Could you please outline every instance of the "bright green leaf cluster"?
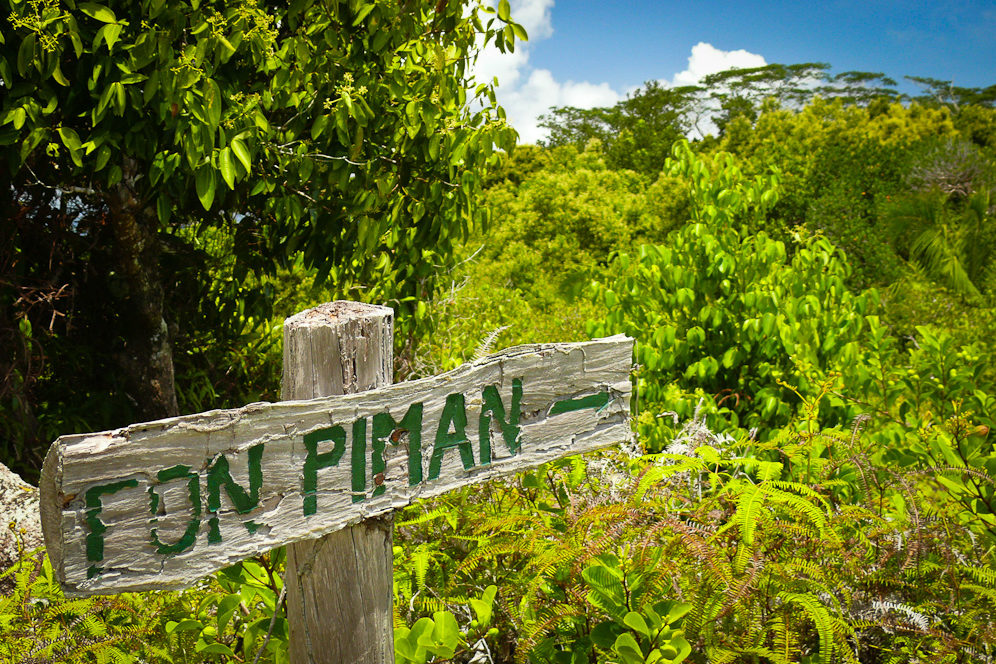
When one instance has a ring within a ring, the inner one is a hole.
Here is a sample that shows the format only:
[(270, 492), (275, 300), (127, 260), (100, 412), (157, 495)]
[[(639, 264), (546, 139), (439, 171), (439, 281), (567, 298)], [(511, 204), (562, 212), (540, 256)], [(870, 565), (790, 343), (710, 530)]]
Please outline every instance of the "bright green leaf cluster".
[(648, 403), (690, 415), (689, 405), (669, 403), (668, 384), (678, 382), (688, 391), (699, 389), (726, 407), (736, 423), (748, 426), (786, 422), (793, 411), (794, 396), (779, 384), (786, 381), (807, 392), (815, 377), (857, 358), (859, 340), (866, 324), (864, 315), (875, 306), (875, 293), (854, 296), (846, 286), (849, 269), (842, 256), (823, 238), (800, 238), (790, 256), (788, 247), (761, 230), (765, 213), (777, 202), (778, 176), (746, 178), (727, 154), (710, 159), (693, 154), (686, 144), (677, 144), (670, 174), (687, 180), (691, 193), (693, 217), (686, 225), (672, 232), (664, 245), (643, 245), (636, 257), (620, 253), (613, 266), (614, 277), (595, 286), (595, 297), (604, 301), (609, 314), (589, 330), (597, 336), (622, 330), (639, 340), (635, 357), (640, 366), (638, 394)]

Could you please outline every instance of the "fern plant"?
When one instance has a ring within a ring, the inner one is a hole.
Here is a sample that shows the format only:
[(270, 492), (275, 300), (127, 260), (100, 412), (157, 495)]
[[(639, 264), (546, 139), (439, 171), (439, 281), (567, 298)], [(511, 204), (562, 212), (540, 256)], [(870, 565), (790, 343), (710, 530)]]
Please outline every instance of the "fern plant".
[(21, 664), (87, 663), (110, 664), (238, 661), (273, 664), (287, 662), (287, 625), (282, 603), (280, 576), (283, 562), (279, 551), (229, 568), (183, 592), (161, 592), (125, 593), (104, 597), (65, 598), (55, 577), (49, 560), (42, 549), (23, 553), (14, 565), (0, 575), (0, 580), (13, 580), (11, 593), (0, 597), (0, 661)]
[(140, 607), (126, 597), (90, 597), (67, 599), (63, 597), (48, 559), (41, 549), (23, 554), (15, 564), (0, 576), (14, 581), (12, 593), (0, 598), (0, 661), (40, 664), (67, 662), (131, 663), (135, 661), (133, 653), (140, 650), (146, 652), (150, 661), (169, 661), (167, 651), (149, 644), (152, 626), (146, 622)]
[[(965, 526), (961, 503), (943, 494), (945, 481), (973, 476), (971, 467), (898, 465), (881, 448), (880, 423), (862, 420), (850, 429), (820, 429), (821, 401), (834, 399), (833, 380), (826, 381), (816, 399), (803, 399), (799, 418), (761, 442), (745, 431), (735, 437), (709, 432), (703, 414), (686, 423), (661, 453), (631, 455), (619, 450), (559, 461), (510, 481), (447, 497), (449, 532), (437, 541), (433, 575), (448, 596), (466, 595), (484, 582), (498, 585), (496, 662), (582, 662), (625, 661), (616, 641), (626, 630), (639, 648), (626, 650), (631, 657), (646, 656), (655, 649), (625, 619), (631, 610), (647, 621), (665, 601), (688, 605), (679, 625), (692, 662), (886, 662), (928, 658), (938, 661), (983, 661), (994, 654), (996, 628), (987, 617), (996, 605), (996, 575), (992, 548)], [(591, 588), (607, 561), (617, 561), (628, 606), (622, 616)], [(606, 622), (620, 626), (606, 639)]]

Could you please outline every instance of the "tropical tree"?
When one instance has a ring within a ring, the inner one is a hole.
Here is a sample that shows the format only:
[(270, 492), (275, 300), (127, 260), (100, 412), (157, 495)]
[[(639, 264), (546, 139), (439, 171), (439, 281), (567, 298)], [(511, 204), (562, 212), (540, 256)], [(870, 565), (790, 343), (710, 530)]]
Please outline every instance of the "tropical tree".
[(601, 141), (610, 167), (634, 170), (656, 176), (661, 170), (673, 144), (682, 138), (689, 129), (688, 113), (694, 87), (669, 88), (656, 81), (648, 81), (644, 86), (613, 106), (588, 109), (569, 107), (557, 107), (541, 117), (540, 126), (550, 129), (550, 137), (542, 143), (549, 147), (572, 145), (582, 148), (593, 138)]
[(754, 123), (766, 100), (774, 100), (776, 107), (800, 108), (818, 96), (825, 98), (838, 98), (849, 104), (865, 104), (882, 97), (896, 97), (895, 81), (881, 73), (849, 71), (833, 75), (829, 73), (830, 66), (825, 63), (802, 63), (787, 65), (777, 63), (751, 68), (735, 68), (707, 75), (701, 81), (702, 91), (719, 111), (712, 117), (721, 135), (725, 133), (727, 125), (736, 118), (742, 117)]
[[(471, 66), (482, 43), (509, 50), (526, 32), (511, 20), (507, 0), (497, 10), (456, 0), (301, 0), (289, 3), (266, 0), (107, 0), (103, 3), (47, 0), (4, 0), (0, 28), (0, 215), (6, 220), (0, 235), (5, 335), (18, 338), (21, 351), (5, 358), (4, 373), (22, 387), (28, 383), (24, 358), (36, 353), (43, 321), (37, 315), (42, 309), (87, 331), (70, 355), (87, 357), (80, 400), (110, 385), (122, 393), (102, 425), (177, 414), (173, 347), (192, 328), (250, 312), (261, 299), (251, 278), (295, 261), (334, 283), (394, 284), (380, 295), (411, 309), (431, 283), (435, 265), (446, 264), (454, 241), (482, 216), (473, 201), (484, 173), (515, 140), (488, 84), (475, 86)], [(231, 256), (213, 290), (202, 288), (205, 237)], [(20, 403), (30, 405), (31, 395), (21, 390)], [(60, 307), (28, 307), (41, 300)], [(34, 336), (20, 321), (34, 322)]]
[(996, 106), (996, 83), (985, 88), (956, 86), (952, 82), (928, 77), (908, 76), (904, 78), (921, 87), (922, 93), (916, 100), (926, 103), (935, 103), (955, 109), (968, 105), (975, 105), (992, 107)]

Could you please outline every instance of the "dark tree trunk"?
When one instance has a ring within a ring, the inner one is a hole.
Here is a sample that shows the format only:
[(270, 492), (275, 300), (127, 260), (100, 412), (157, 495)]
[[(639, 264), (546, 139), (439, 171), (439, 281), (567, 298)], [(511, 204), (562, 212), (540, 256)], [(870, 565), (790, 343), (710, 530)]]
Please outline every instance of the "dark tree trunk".
[(111, 227), (115, 240), (115, 256), (119, 276), (128, 287), (120, 307), (120, 334), (126, 343), (116, 359), (123, 372), (129, 396), (135, 403), (143, 419), (156, 419), (178, 415), (178, 408), (174, 383), (172, 344), (164, 313), (164, 293), (160, 268), (161, 248), (158, 236), (158, 220), (155, 210), (143, 204), (128, 184), (133, 180), (127, 174), (123, 181), (111, 191), (108, 200)]

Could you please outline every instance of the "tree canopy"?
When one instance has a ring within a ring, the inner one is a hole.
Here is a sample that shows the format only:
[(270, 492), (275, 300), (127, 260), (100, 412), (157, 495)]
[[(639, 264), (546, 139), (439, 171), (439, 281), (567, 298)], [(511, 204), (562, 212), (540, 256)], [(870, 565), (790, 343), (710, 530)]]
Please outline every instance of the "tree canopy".
[[(40, 336), (24, 326), (30, 302), (52, 311), (52, 323), (72, 321), (77, 332), (75, 356), (91, 358), (79, 371), (109, 375), (100, 388), (123, 393), (108, 423), (176, 414), (173, 346), (195, 326), (247, 315), (264, 299), (250, 278), (296, 260), (336, 284), (376, 282), (392, 285), (376, 296), (410, 309), (451, 253), (452, 243), (483, 217), (474, 200), (483, 174), (515, 141), (489, 85), (475, 85), (470, 68), (481, 45), (493, 42), (504, 51), (526, 36), (502, 2), (498, 12), (462, 2), (359, 0), (236, 1), (158, 0), (59, 3), (55, 0), (7, 0), (0, 30), (0, 215), (14, 221), (0, 230), (3, 255), (4, 331), (20, 350), (4, 358), (25, 396)], [(202, 272), (204, 237), (224, 244), (231, 259), (213, 288)]]
[(623, 168), (655, 174), (662, 168), (671, 145), (682, 137), (689, 128), (686, 113), (691, 94), (696, 88), (668, 88), (656, 81), (650, 81), (614, 106), (589, 109), (570, 107), (558, 107), (551, 109), (550, 113), (541, 117), (540, 126), (550, 129), (550, 138), (543, 143), (549, 147), (571, 144), (583, 148), (588, 141), (596, 139), (602, 142), (609, 165), (614, 168)]

